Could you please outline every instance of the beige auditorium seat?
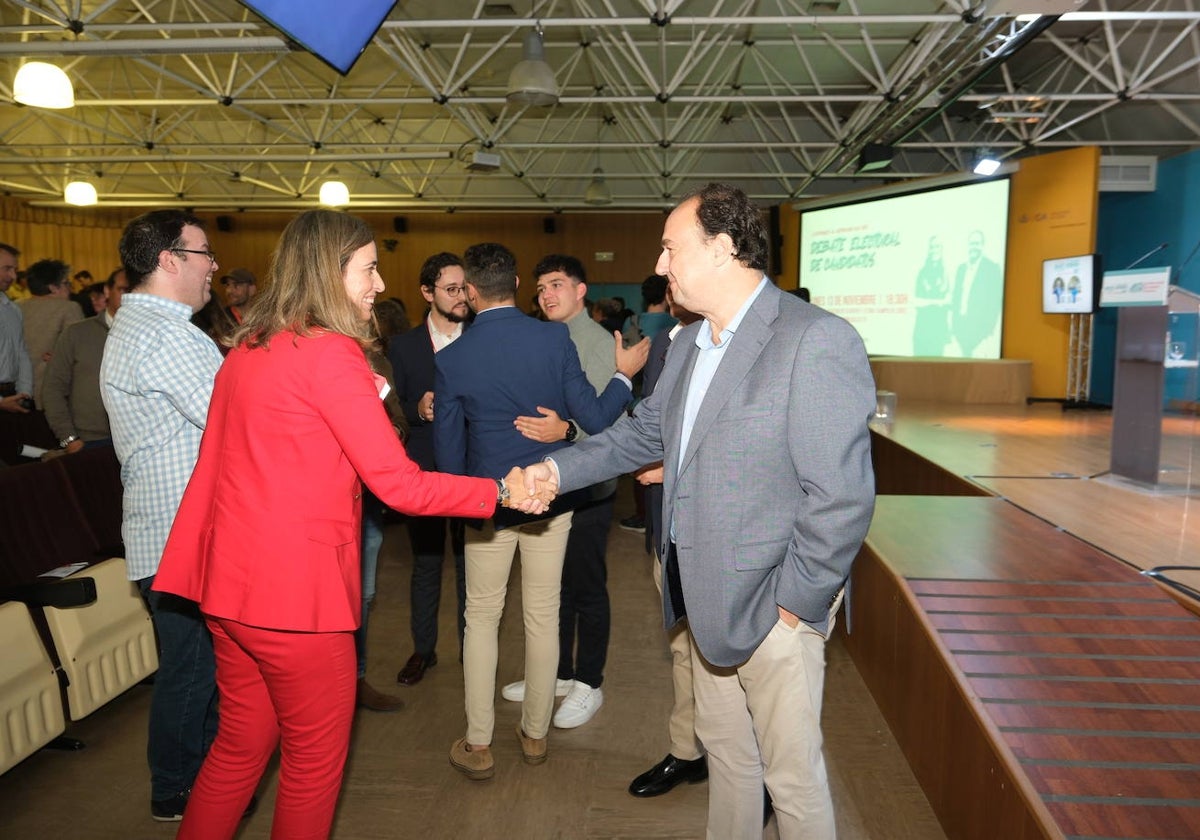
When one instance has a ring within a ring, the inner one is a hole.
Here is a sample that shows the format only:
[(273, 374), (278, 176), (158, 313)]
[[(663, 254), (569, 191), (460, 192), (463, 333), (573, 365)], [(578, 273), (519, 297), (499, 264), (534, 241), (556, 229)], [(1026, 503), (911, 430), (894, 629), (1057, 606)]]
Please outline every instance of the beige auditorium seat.
[(0, 659), (0, 773), (5, 772), (65, 731), (65, 721), (58, 681), (53, 665), (40, 639), (26, 606), (19, 602), (0, 602), (0, 634), (5, 654)]
[(125, 559), (113, 558), (90, 567), (76, 574), (95, 579), (97, 595), (95, 602), (86, 606), (65, 608), (45, 607), (44, 611), (61, 664), (69, 679), (67, 691), (69, 713), (72, 720), (79, 720), (155, 671), (158, 665), (156, 642), (149, 612), (134, 583), (127, 579)]

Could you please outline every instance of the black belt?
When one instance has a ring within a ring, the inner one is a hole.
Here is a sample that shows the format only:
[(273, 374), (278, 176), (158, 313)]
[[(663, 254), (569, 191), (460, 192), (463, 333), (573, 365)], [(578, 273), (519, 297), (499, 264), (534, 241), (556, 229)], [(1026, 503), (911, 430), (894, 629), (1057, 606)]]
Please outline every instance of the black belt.
[(16, 392), (15, 382), (10, 381), (8, 382), (0, 382), (0, 397), (6, 397), (14, 395)]

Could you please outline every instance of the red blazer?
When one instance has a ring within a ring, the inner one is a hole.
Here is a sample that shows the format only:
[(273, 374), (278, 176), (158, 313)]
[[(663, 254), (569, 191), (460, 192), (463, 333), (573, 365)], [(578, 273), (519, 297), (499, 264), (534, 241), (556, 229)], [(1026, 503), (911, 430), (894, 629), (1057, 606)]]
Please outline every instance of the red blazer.
[(382, 501), (407, 514), (487, 518), (493, 514), (497, 494), (494, 480), (424, 472), (408, 457), (383, 408), (373, 374), (358, 343), (344, 335), (327, 333), (305, 338), (282, 332), (264, 348), (237, 347), (230, 353), (217, 375), (198, 460), (175, 519), (153, 587), (197, 601), (204, 613), (259, 627), (303, 631), (345, 631), (359, 626), (361, 605), (360, 534), (361, 478)]

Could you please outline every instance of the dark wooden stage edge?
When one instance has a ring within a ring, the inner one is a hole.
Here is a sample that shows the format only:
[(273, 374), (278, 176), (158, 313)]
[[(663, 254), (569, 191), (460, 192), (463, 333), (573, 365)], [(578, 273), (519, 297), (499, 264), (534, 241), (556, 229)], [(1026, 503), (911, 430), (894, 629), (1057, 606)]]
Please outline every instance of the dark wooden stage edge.
[(1200, 741), (1200, 621), (1140, 574), (1072, 536), (996, 497), (880, 496), (871, 532), (853, 573), (853, 629), (844, 640), (949, 837), (1009, 840), (1033, 838), (1193, 840), (1200, 836)]

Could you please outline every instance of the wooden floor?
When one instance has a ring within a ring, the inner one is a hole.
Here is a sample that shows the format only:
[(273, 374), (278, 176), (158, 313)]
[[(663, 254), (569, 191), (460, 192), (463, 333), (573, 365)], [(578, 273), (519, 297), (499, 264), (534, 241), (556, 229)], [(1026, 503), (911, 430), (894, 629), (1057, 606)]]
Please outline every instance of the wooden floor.
[[(462, 681), (448, 599), (443, 598), (441, 661), (414, 689), (396, 688), (395, 674), (409, 653), (407, 582), (411, 567), (403, 525), (388, 527), (381, 563), (378, 598), (371, 622), (370, 677), (376, 685), (402, 691), (410, 705), (392, 716), (360, 712), (334, 836), (340, 840), (376, 840), (380, 838), (562, 840), (701, 838), (704, 832), (708, 785), (684, 786), (663, 797), (641, 801), (626, 794), (629, 779), (661, 758), (668, 749), (665, 726), (670, 700), (669, 661), (642, 536), (613, 528), (609, 556), (613, 628), (603, 707), (592, 722), (574, 731), (552, 730), (549, 762), (536, 768), (522, 764), (513, 730), (519, 715), (517, 706), (498, 699), (495, 779), (482, 783), (470, 782), (451, 769), (446, 758), (451, 742), (464, 732)], [(175, 827), (150, 821), (145, 756), (145, 733), (150, 689), (139, 686), (68, 730), (89, 744), (81, 753), (40, 752), (0, 778), (0, 839), (118, 840), (173, 837)], [(946, 837), (843, 645), (837, 639), (829, 646), (824, 723), (827, 757), (837, 810), (839, 840), (942, 840)], [(520, 671), (519, 587), (512, 586), (502, 632), (500, 682), (518, 678)], [(239, 835), (246, 840), (268, 837), (276, 775), (273, 766), (260, 790), (263, 804)], [(616, 518), (629, 515), (628, 485), (623, 485)]]
[(965, 478), (990, 493), (1006, 499), (1140, 570), (1160, 565), (1200, 564), (1200, 415), (1180, 415), (1164, 417), (1160, 490), (1152, 491), (1120, 481), (1108, 475), (1112, 413), (1105, 411), (1064, 411), (1056, 403), (1028, 406), (968, 406), (912, 402), (901, 407), (894, 423), (873, 425), (874, 432), (925, 458), (950, 474)]

